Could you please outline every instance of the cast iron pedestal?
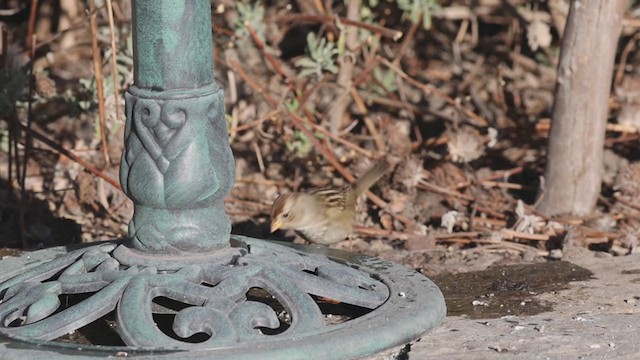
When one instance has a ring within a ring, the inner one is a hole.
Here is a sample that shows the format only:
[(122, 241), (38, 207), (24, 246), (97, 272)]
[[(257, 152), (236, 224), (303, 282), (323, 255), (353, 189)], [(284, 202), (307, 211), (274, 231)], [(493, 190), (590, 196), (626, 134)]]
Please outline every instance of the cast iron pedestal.
[[(124, 191), (134, 201), (135, 212), (129, 226), (129, 239), (70, 249), (59, 247), (0, 261), (0, 358), (90, 358), (108, 355), (155, 359), (235, 358), (240, 359), (350, 359), (365, 356), (416, 339), (443, 320), (446, 310), (441, 292), (429, 279), (414, 271), (383, 260), (334, 251), (320, 247), (295, 248), (262, 240), (230, 235), (230, 223), (223, 210), (223, 199), (234, 183), (234, 166), (223, 110), (223, 92), (214, 79), (210, 3), (206, 0), (134, 0), (134, 42), (135, 80), (126, 95), (125, 149), (121, 162), (121, 181)], [(89, 341), (68, 343), (71, 334), (84, 333)], [(104, 340), (116, 337), (115, 343)]]

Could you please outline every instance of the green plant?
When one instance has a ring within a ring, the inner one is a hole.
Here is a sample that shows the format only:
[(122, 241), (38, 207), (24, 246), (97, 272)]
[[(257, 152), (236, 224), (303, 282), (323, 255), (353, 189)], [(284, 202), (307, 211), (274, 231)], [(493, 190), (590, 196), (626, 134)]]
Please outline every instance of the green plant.
[(396, 74), (391, 70), (383, 70), (379, 67), (375, 67), (373, 70), (373, 76), (376, 81), (373, 83), (372, 87), (374, 92), (381, 96), (385, 96), (389, 93), (395, 92), (399, 88), (397, 87)]
[(7, 130), (1, 130), (0, 133), (0, 152), (8, 153), (9, 151), (9, 131)]
[(296, 153), (299, 156), (306, 156), (311, 149), (311, 142), (307, 136), (303, 132), (299, 130), (293, 130), (293, 140), (285, 142), (285, 145), (288, 151)]
[[(116, 56), (116, 70), (118, 74), (118, 89), (125, 89), (131, 81), (131, 76), (133, 69), (133, 42), (131, 34), (126, 40), (125, 46), (119, 49)], [(74, 95), (72, 100), (77, 101), (78, 106), (83, 110), (87, 110), (97, 105), (97, 84), (94, 78), (82, 78), (78, 80), (82, 88), (90, 100), (77, 100)], [(103, 91), (106, 97), (114, 93), (114, 78), (112, 72), (107, 75), (103, 76)], [(111, 70), (111, 65), (113, 53), (110, 47), (105, 50), (105, 54), (104, 58), (105, 62), (109, 64), (108, 68)]]
[(230, 114), (225, 113), (224, 115), (225, 117), (227, 127), (227, 131), (230, 131), (232, 129), (233, 119), (232, 115)]
[[(293, 130), (293, 139), (290, 141), (285, 141), (285, 146), (288, 151), (296, 153), (296, 155), (304, 157), (308, 154), (312, 147), (312, 143), (304, 131), (297, 130)], [(297, 97), (290, 97), (284, 100), (284, 105), (289, 112), (296, 113), (300, 108), (300, 103)], [(314, 137), (319, 140), (325, 139), (323, 135), (319, 133), (314, 133), (311, 126), (307, 124), (305, 128), (312, 132)], [(306, 121), (310, 120), (305, 117)]]
[[(365, 4), (361, 7), (360, 12), (360, 21), (364, 23), (370, 24), (374, 25), (376, 21), (375, 16), (375, 12), (371, 9), (377, 5), (377, 1), (369, 1), (369, 7)], [(374, 36), (372, 32), (364, 28), (358, 28), (358, 39), (360, 43), (367, 41), (369, 42), (369, 45), (376, 45), (379, 41), (378, 37)]]
[(298, 109), (300, 104), (297, 98), (296, 97), (293, 97), (285, 99), (284, 104), (288, 111), (291, 112), (295, 113)]
[(300, 59), (295, 62), (296, 66), (302, 68), (298, 75), (301, 77), (308, 77), (314, 75), (321, 76), (323, 71), (327, 71), (334, 74), (338, 73), (338, 69), (335, 63), (338, 50), (335, 44), (323, 38), (317, 39), (314, 33), (309, 33), (307, 36), (307, 40), (309, 55)]
[(81, 109), (86, 111), (93, 107), (97, 104), (97, 86), (94, 78), (80, 78), (79, 83), (84, 90), (89, 96), (87, 97), (91, 100), (79, 99), (74, 99), (78, 105)]
[(238, 14), (234, 24), (236, 35), (241, 38), (248, 38), (250, 34), (245, 24), (248, 23), (253, 29), (257, 35), (257, 36), (264, 44), (265, 40), (265, 34), (267, 30), (267, 27), (263, 20), (265, 13), (265, 9), (259, 1), (256, 1), (251, 4), (244, 2), (236, 2), (236, 7)]
[(438, 4), (437, 0), (397, 0), (398, 7), (406, 14), (408, 14), (412, 22), (416, 23), (420, 21), (419, 17), (422, 13), (422, 24), (425, 29), (430, 29), (432, 24), (432, 20), (431, 16), (434, 11), (440, 9), (440, 5)]
[[(311, 149), (311, 143), (309, 139), (302, 131), (298, 130), (293, 130), (293, 141), (285, 141), (285, 146), (288, 151), (296, 153), (296, 155), (301, 156), (306, 156)], [(300, 104), (297, 98), (293, 97), (285, 100), (284, 104), (288, 111), (294, 113), (298, 110)]]
[[(132, 37), (130, 34), (125, 41), (125, 46), (118, 49), (116, 57), (116, 67), (118, 75), (118, 85), (119, 89), (125, 89), (131, 81), (131, 76), (133, 69), (133, 42)], [(104, 90), (105, 94), (113, 94), (113, 77), (111, 73), (103, 79), (105, 88)], [(105, 48), (105, 54), (104, 56), (105, 62), (109, 64), (108, 68), (111, 70), (111, 66), (113, 53), (111, 47)]]
[(560, 47), (555, 46), (557, 47), (550, 47), (547, 52), (538, 51), (534, 54), (534, 58), (536, 62), (548, 67), (552, 67), (554, 63), (554, 60), (550, 58), (550, 56), (556, 59), (558, 59), (560, 55)]

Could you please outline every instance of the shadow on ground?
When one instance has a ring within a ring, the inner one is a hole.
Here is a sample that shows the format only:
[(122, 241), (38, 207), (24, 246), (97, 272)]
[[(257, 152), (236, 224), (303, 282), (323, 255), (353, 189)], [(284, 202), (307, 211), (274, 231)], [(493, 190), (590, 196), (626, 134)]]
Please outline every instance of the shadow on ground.
[(509, 315), (522, 316), (539, 314), (553, 310), (553, 304), (538, 300), (535, 296), (544, 293), (551, 293), (568, 288), (569, 282), (587, 280), (593, 278), (593, 273), (585, 268), (563, 261), (557, 261), (520, 265), (498, 266), (481, 271), (452, 274), (437, 276), (432, 279), (443, 292), (447, 304), (448, 316), (467, 316), (474, 319), (483, 318), (496, 318)]
[(0, 183), (0, 246), (7, 248), (25, 249), (29, 250), (54, 246), (81, 243), (81, 226), (72, 220), (55, 216), (49, 209), (47, 202), (35, 198), (28, 192), (25, 201), (21, 201), (19, 197), (4, 179)]

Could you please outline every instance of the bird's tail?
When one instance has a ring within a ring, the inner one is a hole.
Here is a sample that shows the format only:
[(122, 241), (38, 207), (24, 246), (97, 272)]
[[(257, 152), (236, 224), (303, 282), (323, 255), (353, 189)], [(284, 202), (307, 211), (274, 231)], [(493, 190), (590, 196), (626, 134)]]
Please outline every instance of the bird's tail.
[(385, 160), (381, 159), (376, 162), (367, 172), (359, 178), (354, 186), (356, 197), (364, 193), (384, 175), (387, 170), (388, 170), (389, 166)]

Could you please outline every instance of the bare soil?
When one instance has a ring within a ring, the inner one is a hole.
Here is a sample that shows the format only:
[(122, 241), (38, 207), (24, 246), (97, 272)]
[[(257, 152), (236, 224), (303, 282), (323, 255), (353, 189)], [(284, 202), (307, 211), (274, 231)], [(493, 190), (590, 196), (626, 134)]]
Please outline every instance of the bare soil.
[[(637, 359), (640, 349), (637, 338), (640, 321), (640, 272), (640, 258), (637, 254), (617, 259), (606, 257), (587, 257), (573, 263), (572, 268), (580, 267), (592, 273), (591, 277), (571, 282), (567, 287), (561, 284), (555, 288), (552, 284), (546, 291), (523, 296), (522, 312), (495, 316), (480, 316), (470, 305), (464, 313), (457, 312), (446, 318), (443, 325), (424, 335), (421, 340), (370, 359), (496, 359)], [(535, 303), (546, 303), (548, 307), (544, 312), (528, 316), (526, 308)], [(477, 277), (478, 273), (466, 273), (467, 280)], [(503, 304), (502, 299), (497, 297), (488, 301)], [(487, 306), (477, 302), (474, 308), (482, 308)], [(506, 302), (503, 308), (509, 309)]]

